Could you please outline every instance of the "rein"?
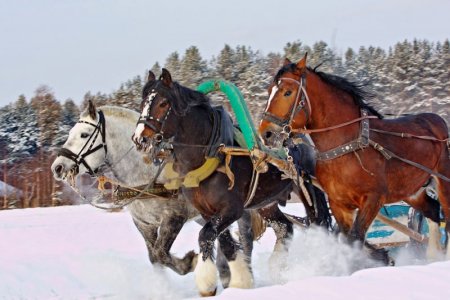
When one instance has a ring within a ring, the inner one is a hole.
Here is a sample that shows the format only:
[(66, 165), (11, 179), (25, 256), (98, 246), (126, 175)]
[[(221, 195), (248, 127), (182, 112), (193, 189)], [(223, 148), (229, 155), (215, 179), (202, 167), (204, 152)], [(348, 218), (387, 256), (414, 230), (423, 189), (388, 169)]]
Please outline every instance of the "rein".
[[(87, 202), (94, 207), (106, 210), (113, 209), (120, 209), (130, 204), (144, 195), (148, 196), (152, 198), (170, 198), (175, 197), (178, 193), (178, 191), (171, 193), (171, 195), (164, 197), (154, 192), (149, 191), (155, 186), (156, 181), (161, 173), (165, 164), (163, 162), (159, 167), (155, 176), (143, 189), (124, 185), (117, 181), (102, 175), (102, 176), (97, 177), (98, 185), (97, 189), (101, 192), (101, 196), (105, 196), (105, 184), (109, 183), (118, 187), (114, 190), (118, 198), (114, 202), (114, 204), (106, 207), (100, 205), (94, 202), (98, 199), (88, 199), (82, 195), (78, 188), (74, 187), (71, 183), (70, 186), (83, 200)], [(131, 198), (124, 201), (120, 199), (120, 191), (119, 190), (121, 187), (138, 193)], [(171, 192), (158, 187), (157, 190), (161, 192), (166, 194)], [(96, 183), (94, 182), (90, 187), (91, 187)]]
[[(291, 132), (296, 133), (307, 134), (324, 132), (335, 129), (347, 126), (354, 123), (367, 119), (378, 119), (378, 117), (376, 116), (366, 115), (368, 116), (362, 116), (360, 117), (347, 122), (343, 123), (337, 125), (324, 128), (316, 129), (292, 129)], [(373, 131), (373, 129), (370, 130)]]
[[(305, 89), (306, 83), (306, 75), (307, 74), (303, 73), (300, 81), (290, 78), (279, 78), (279, 83), (283, 80), (293, 82), (298, 84), (299, 88), (296, 95), (295, 101), (290, 109), (291, 112), (288, 120), (277, 116), (267, 111), (263, 113), (262, 119), (273, 123), (281, 127), (285, 133), (290, 133), (290, 125), (292, 121), (297, 113), (303, 110), (305, 114), (307, 122), (312, 113), (310, 101)], [(309, 110), (304, 110), (303, 109), (307, 105)]]
[[(316, 129), (292, 129), (290, 125), (295, 115), (305, 107), (305, 99), (309, 109), (309, 113), (304, 110), (307, 117), (306, 124), (308, 121), (308, 115), (311, 115), (311, 106), (309, 98), (303, 84), (304, 80), (306, 83), (306, 73), (302, 73), (300, 82), (291, 78), (280, 78), (279, 81), (284, 80), (294, 82), (299, 86), (294, 104), (291, 108), (291, 113), (289, 119), (284, 119), (265, 111), (262, 118), (283, 128), (281, 133), (289, 133), (309, 134), (325, 132), (350, 125), (361, 121), (359, 137), (356, 139), (327, 151), (323, 152), (316, 151), (316, 158), (323, 161), (333, 159), (354, 152), (360, 161), (356, 151), (370, 146), (381, 153), (387, 159), (395, 158), (441, 179), (450, 182), (450, 178), (447, 177), (413, 161), (409, 160), (397, 155), (369, 138), (369, 131), (383, 134), (387, 134), (404, 138), (413, 138), (433, 141), (438, 142), (444, 142), (450, 145), (450, 138), (444, 139), (440, 139), (430, 136), (421, 136), (405, 133), (391, 132), (373, 128), (369, 128), (369, 119), (378, 119), (378, 116), (370, 116), (365, 109), (361, 109), (361, 117), (336, 125), (324, 128)], [(302, 100), (298, 101), (301, 93)]]

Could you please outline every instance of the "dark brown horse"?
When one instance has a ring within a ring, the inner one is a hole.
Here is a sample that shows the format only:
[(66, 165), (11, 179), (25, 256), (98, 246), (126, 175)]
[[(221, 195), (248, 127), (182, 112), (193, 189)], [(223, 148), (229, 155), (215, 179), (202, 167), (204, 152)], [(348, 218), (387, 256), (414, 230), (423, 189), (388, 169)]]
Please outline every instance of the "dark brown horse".
[[(206, 222), (199, 234), (200, 254), (195, 272), (197, 287), (202, 295), (215, 294), (217, 271), (213, 263), (213, 248), (215, 240), (219, 239), (221, 249), (229, 263), (231, 275), (230, 287), (248, 288), (252, 286), (252, 277), (250, 268), (246, 265), (237, 245), (226, 229), (243, 215), (244, 208), (257, 208), (260, 214), (268, 220), (277, 232), (277, 247), (286, 248), (289, 238), (292, 234), (292, 223), (279, 211), (277, 203), (287, 201), (292, 188), (292, 182), (281, 178), (281, 172), (271, 165), (268, 172), (261, 174), (258, 187), (252, 200), (245, 206), (252, 178), (253, 166), (248, 157), (233, 157), (230, 167), (235, 176), (234, 186), (228, 190), (229, 179), (224, 172), (216, 171), (201, 182), (198, 187), (181, 187), (182, 194), (200, 212)], [(143, 90), (142, 113), (133, 138), (136, 144), (146, 150), (162, 141), (173, 145), (174, 170), (182, 176), (205, 165), (206, 157), (221, 157), (217, 150), (221, 144), (233, 146), (233, 124), (228, 114), (222, 110), (212, 107), (208, 98), (204, 95), (173, 82), (169, 72), (164, 69), (158, 81), (153, 73), (149, 73), (149, 79)]]
[[(298, 133), (310, 134), (317, 152), (316, 176), (329, 198), (330, 207), (342, 232), (348, 235), (350, 241), (357, 240), (364, 242), (368, 228), (384, 204), (405, 200), (434, 221), (439, 222), (439, 203), (428, 198), (422, 187), (433, 177), (437, 180), (439, 198), (445, 217), (447, 233), (450, 229), (450, 165), (448, 129), (444, 120), (436, 114), (426, 113), (387, 120), (362, 100), (370, 95), (360, 86), (340, 77), (313, 70), (306, 67), (306, 56), (296, 64), (286, 60), (285, 64), (277, 73), (269, 89), (270, 97), (258, 131), (268, 139), (276, 133), (283, 132), (292, 136)], [(387, 253), (371, 251), (373, 256), (388, 262)]]

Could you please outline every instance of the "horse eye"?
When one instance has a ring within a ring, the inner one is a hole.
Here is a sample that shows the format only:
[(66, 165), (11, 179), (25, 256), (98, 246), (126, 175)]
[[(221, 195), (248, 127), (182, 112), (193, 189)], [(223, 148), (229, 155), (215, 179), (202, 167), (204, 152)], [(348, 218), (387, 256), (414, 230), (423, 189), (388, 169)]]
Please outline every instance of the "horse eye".
[(87, 133), (81, 133), (81, 138), (85, 138), (89, 137), (89, 134)]
[(290, 96), (292, 93), (291, 91), (286, 91), (284, 95), (286, 97)]
[(159, 106), (162, 108), (166, 107), (169, 103), (167, 102), (169, 101), (165, 100), (161, 102)]

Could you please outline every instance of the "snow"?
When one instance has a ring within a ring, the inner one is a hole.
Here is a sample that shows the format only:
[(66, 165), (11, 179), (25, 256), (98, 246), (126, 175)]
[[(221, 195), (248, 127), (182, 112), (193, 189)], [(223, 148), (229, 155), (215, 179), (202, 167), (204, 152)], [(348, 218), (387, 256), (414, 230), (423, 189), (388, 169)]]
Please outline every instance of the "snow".
[[(198, 298), (193, 275), (179, 276), (170, 270), (152, 266), (148, 259), (145, 243), (135, 227), (128, 212), (109, 213), (86, 205), (76, 206), (0, 211), (0, 299), (169, 299)], [(318, 229), (296, 230), (289, 254), (270, 259), (274, 242), (274, 236), (270, 228), (260, 241), (256, 242), (253, 259), (256, 288), (249, 290), (230, 289), (224, 290), (219, 287), (217, 299), (226, 299), (299, 299), (450, 299), (448, 280), (450, 276), (450, 262), (439, 262), (422, 265), (411, 265), (423, 263), (404, 250), (396, 254), (397, 262), (407, 266), (395, 267), (378, 267), (365, 269), (354, 272), (356, 266), (373, 266), (374, 262), (369, 262), (361, 251), (350, 247), (338, 239)], [(174, 245), (172, 252), (179, 256), (192, 249), (198, 250), (196, 243), (199, 225), (191, 222), (186, 224)]]

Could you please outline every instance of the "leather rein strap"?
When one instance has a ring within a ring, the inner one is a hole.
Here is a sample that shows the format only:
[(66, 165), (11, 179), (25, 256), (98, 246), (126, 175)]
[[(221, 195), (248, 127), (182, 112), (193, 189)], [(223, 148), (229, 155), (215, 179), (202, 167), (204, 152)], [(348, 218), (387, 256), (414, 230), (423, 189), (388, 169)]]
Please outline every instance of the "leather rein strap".
[[(316, 152), (316, 159), (323, 161), (330, 160), (347, 154), (371, 146), (382, 154), (387, 159), (394, 158), (420, 169), (445, 181), (450, 182), (449, 178), (426, 167), (417, 163), (401, 157), (377, 143), (369, 138), (370, 131), (397, 136), (404, 138), (414, 138), (428, 140), (438, 142), (446, 142), (450, 150), (450, 139), (439, 139), (429, 136), (421, 136), (405, 133), (391, 132), (378, 129), (369, 129), (369, 119), (377, 119), (377, 116), (369, 116), (366, 109), (361, 109), (361, 117), (354, 119), (350, 121), (333, 126), (317, 129), (291, 129), (290, 125), (294, 117), (299, 111), (304, 110), (307, 117), (307, 122), (312, 111), (310, 101), (305, 88), (306, 78), (304, 73), (299, 82), (291, 78), (281, 78), (280, 80), (292, 81), (299, 86), (294, 104), (291, 109), (291, 113), (288, 119), (281, 118), (268, 112), (264, 112), (263, 119), (282, 127), (284, 132), (288, 129), (288, 133), (297, 133), (306, 134), (319, 133), (347, 126), (357, 122), (361, 122), (360, 131), (358, 138), (335, 148), (324, 152)], [(303, 109), (307, 106), (310, 112)]]

